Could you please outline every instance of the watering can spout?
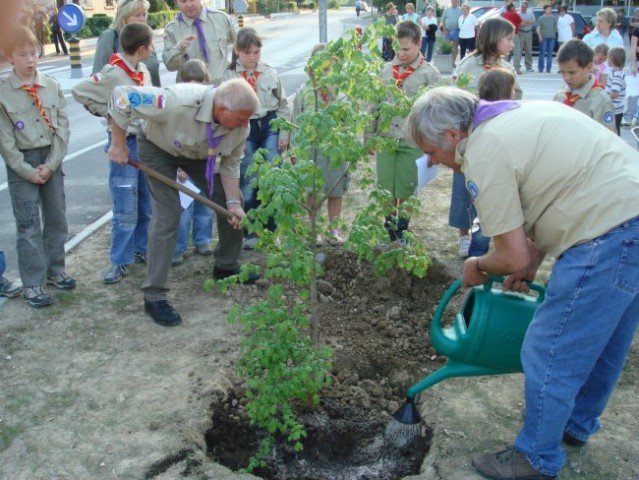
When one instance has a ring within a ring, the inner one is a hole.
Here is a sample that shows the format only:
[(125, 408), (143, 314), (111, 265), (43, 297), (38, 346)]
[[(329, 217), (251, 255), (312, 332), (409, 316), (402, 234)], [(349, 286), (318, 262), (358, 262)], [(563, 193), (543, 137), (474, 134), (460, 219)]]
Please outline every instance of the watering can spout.
[(405, 402), (392, 416), (400, 423), (406, 425), (410, 425), (419, 424), (421, 421), (421, 417), (417, 409), (414, 404), (414, 398), (410, 397), (407, 397)]

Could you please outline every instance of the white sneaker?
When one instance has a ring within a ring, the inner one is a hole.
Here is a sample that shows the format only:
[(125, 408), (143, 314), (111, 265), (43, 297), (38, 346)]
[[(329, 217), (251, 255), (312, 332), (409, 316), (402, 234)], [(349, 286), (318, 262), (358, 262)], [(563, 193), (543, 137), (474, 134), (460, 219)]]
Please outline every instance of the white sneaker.
[(463, 258), (467, 258), (469, 255), (469, 250), (471, 242), (472, 237), (469, 235), (463, 235), (458, 238), (458, 245), (459, 249), (458, 252), (460, 257)]

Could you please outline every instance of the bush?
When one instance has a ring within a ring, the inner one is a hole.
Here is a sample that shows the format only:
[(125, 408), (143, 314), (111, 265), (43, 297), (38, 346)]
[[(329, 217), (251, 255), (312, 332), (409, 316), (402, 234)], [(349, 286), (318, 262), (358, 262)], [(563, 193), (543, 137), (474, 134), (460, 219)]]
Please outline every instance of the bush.
[(285, 7), (285, 11), (290, 12), (294, 12), (298, 11), (297, 3), (294, 1), (290, 1), (286, 3)]
[(149, 9), (149, 13), (159, 12), (169, 10), (169, 8), (165, 0), (149, 0), (150, 5)]
[(338, 0), (329, 0), (327, 6), (327, 8), (332, 9), (339, 9), (340, 7)]
[(307, 5), (309, 5), (309, 9), (314, 10), (315, 8), (315, 3), (313, 2), (311, 2)]
[(164, 28), (167, 24), (175, 18), (178, 12), (171, 10), (163, 10), (165, 11), (160, 11), (149, 14), (147, 18), (147, 22), (152, 29), (160, 29)]

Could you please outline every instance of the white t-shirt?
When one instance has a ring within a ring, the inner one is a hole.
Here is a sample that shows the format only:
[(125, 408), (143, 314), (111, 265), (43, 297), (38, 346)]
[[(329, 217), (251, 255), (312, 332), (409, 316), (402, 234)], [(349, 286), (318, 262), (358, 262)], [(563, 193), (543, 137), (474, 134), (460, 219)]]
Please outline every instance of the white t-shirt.
[(557, 20), (558, 42), (562, 43), (567, 41), (573, 38), (573, 33), (571, 27), (570, 28), (571, 23), (574, 24), (574, 20), (572, 16), (568, 14), (562, 15), (564, 16), (559, 15)]
[(428, 26), (432, 24), (433, 25), (438, 26), (437, 19), (434, 15), (432, 17), (424, 16), (421, 19), (423, 37), (427, 37)]
[(477, 24), (477, 17), (470, 13), (467, 17), (460, 16), (458, 21), (460, 30), (459, 37), (464, 39), (471, 38), (475, 38), (475, 28)]

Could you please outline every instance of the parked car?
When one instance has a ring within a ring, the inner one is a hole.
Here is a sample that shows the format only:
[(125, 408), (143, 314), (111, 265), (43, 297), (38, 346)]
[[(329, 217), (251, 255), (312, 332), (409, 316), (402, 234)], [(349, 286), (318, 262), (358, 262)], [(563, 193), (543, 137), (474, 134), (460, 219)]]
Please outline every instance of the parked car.
[[(581, 13), (574, 11), (568, 11), (567, 14), (571, 15), (574, 20), (575, 26), (575, 34), (577, 38), (582, 39), (585, 35), (591, 31), (590, 26), (585, 20)], [(538, 54), (540, 49), (538, 37), (536, 33), (537, 23), (533, 24), (533, 44), (532, 46), (533, 52)], [(533, 8), (532, 10), (537, 20), (543, 13), (543, 9)], [(558, 10), (553, 9), (552, 13), (555, 18), (558, 18)], [(555, 42), (555, 54), (559, 47), (557, 42)]]
[(497, 9), (497, 7), (491, 6), (479, 6), (475, 7), (470, 8), (470, 14), (472, 14), (476, 17), (478, 18), (490, 11), (493, 10)]

